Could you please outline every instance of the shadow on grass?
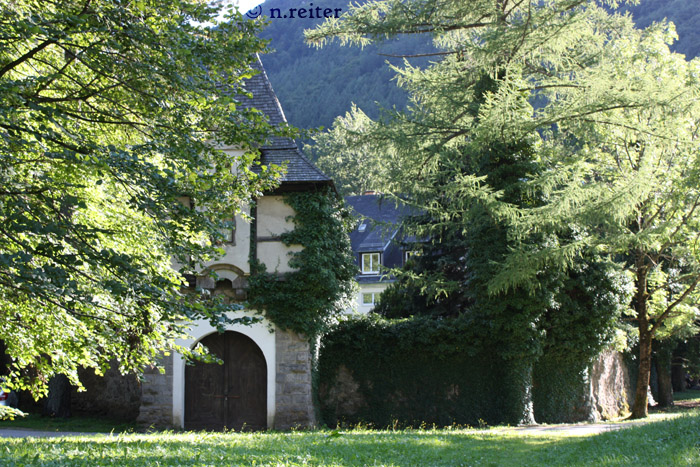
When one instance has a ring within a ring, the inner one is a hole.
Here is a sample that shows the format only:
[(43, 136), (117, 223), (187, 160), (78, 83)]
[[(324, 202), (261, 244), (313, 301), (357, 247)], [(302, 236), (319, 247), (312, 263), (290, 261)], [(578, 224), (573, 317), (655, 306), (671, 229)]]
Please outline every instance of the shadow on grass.
[(0, 429), (5, 428), (26, 428), (35, 430), (52, 431), (102, 432), (102, 433), (135, 431), (138, 427), (135, 423), (116, 420), (103, 417), (73, 417), (69, 418), (51, 417), (42, 416), (38, 414), (29, 414), (25, 417), (19, 417), (14, 420), (0, 420)]
[(99, 465), (149, 466), (154, 465), (170, 466), (231, 465), (318, 465), (329, 466), (392, 465), (396, 466), (421, 465), (433, 466), (452, 465), (696, 465), (700, 459), (700, 411), (680, 417), (586, 437), (535, 433), (446, 430), (381, 432), (375, 431), (263, 433), (243, 434), (193, 433), (167, 433), (39, 440), (31, 439), (0, 441), (0, 465), (56, 465), (60, 466)]

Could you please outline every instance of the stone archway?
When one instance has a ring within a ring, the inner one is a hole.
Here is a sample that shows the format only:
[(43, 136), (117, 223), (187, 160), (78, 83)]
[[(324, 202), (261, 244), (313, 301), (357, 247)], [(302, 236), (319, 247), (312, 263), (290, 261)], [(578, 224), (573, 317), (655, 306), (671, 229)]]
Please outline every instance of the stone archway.
[(223, 364), (197, 362), (193, 365), (187, 365), (185, 369), (185, 428), (189, 430), (261, 430), (267, 428), (267, 365), (263, 353), (253, 340), (243, 334), (232, 331), (211, 334), (202, 339), (201, 343), (209, 349), (211, 353), (222, 360)]

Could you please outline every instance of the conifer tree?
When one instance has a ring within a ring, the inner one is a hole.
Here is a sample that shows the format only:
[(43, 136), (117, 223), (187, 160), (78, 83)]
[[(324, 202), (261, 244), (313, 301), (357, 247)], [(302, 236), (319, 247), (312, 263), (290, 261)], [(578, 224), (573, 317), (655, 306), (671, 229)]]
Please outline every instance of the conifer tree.
[[(700, 268), (696, 239), (700, 220), (697, 141), (699, 63), (669, 52), (668, 45), (674, 38), (673, 26), (662, 22), (642, 31), (635, 29), (629, 16), (612, 14), (592, 1), (576, 0), (454, 2), (446, 0), (384, 0), (352, 8), (338, 20), (330, 20), (306, 35), (308, 40), (319, 45), (332, 38), (360, 44), (403, 33), (430, 33), (442, 51), (433, 65), (422, 70), (408, 65), (398, 70), (398, 82), (412, 94), (412, 107), (385, 124), (378, 122), (368, 136), (396, 148), (402, 172), (393, 177), (395, 192), (409, 193), (435, 221), (431, 226), (469, 233), (476, 208), (496, 226), (508, 225), (500, 267), (484, 264), (484, 289), (495, 296), (522, 289), (534, 296), (552, 288), (542, 277), (557, 277), (559, 273), (590, 274), (579, 266), (592, 258), (602, 262), (613, 261), (628, 274), (635, 287), (628, 311), (639, 335), (639, 374), (632, 417), (646, 417), (652, 339), (661, 329), (688, 314), (697, 313), (694, 303)], [(516, 181), (499, 185), (478, 169), (474, 157), (492, 150), (507, 158), (521, 143), (531, 149), (538, 171), (518, 175)], [(448, 293), (438, 281), (426, 274), (422, 289)], [(537, 197), (537, 202), (514, 201), (509, 193), (516, 185), (524, 196)], [(487, 75), (498, 84), (480, 96), (478, 84)], [(494, 232), (484, 231), (478, 234), (492, 237)]]

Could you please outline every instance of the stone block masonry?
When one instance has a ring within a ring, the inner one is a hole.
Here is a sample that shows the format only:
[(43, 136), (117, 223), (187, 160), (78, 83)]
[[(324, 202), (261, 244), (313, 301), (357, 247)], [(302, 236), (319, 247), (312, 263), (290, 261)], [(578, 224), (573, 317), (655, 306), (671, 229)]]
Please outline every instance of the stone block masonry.
[(155, 366), (145, 370), (142, 377), (142, 391), (140, 412), (136, 422), (141, 424), (158, 428), (168, 428), (173, 426), (173, 355), (161, 358), (160, 365), (165, 369), (165, 373), (161, 373)]
[(138, 416), (141, 403), (142, 391), (140, 382), (136, 374), (122, 375), (119, 371), (117, 362), (112, 360), (110, 369), (102, 376), (98, 376), (93, 369), (80, 368), (79, 373), (80, 380), (87, 391), (79, 392), (73, 387), (71, 398), (72, 413), (105, 416), (118, 420), (134, 421)]
[(316, 422), (313, 404), (312, 371), (312, 354), (308, 341), (304, 336), (291, 332), (277, 329), (275, 333), (276, 355), (276, 409), (274, 429), (284, 430), (294, 428), (306, 428), (315, 426)]

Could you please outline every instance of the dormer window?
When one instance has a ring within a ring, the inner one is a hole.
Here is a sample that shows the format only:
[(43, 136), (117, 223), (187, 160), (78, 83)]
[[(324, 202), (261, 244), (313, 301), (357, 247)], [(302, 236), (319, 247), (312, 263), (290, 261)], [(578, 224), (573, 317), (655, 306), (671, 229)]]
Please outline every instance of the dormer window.
[(405, 264), (410, 260), (415, 257), (419, 255), (419, 253), (418, 251), (410, 250), (406, 250), (408, 251), (404, 251), (404, 264)]
[(366, 229), (367, 225), (365, 221), (363, 220), (358, 227), (358, 231), (360, 232), (364, 232)]
[(381, 255), (377, 252), (378, 253), (363, 253), (361, 256), (361, 270), (362, 274), (378, 274), (380, 266), (380, 259)]

